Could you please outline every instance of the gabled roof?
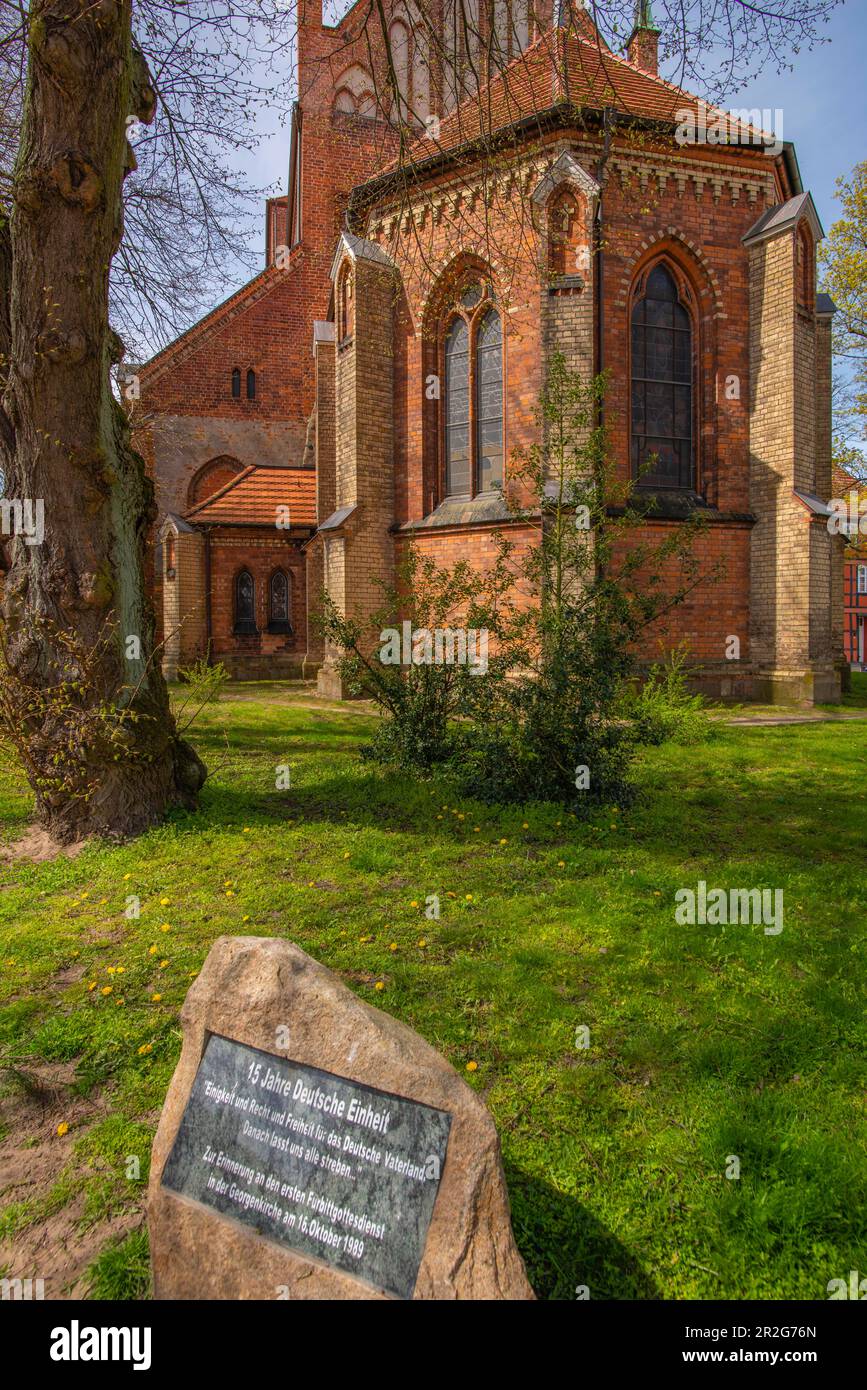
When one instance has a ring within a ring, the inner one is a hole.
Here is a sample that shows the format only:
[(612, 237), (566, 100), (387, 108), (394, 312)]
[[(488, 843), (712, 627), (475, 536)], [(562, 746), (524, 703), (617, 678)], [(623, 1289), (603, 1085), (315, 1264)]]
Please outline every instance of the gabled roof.
[(393, 263), (380, 246), (373, 242), (360, 237), (345, 229), (340, 234), (332, 264), (330, 274), (332, 281), (336, 278), (339, 266), (344, 256), (348, 254), (353, 261), (360, 260), (367, 260), (393, 269)]
[(137, 369), (142, 381), (150, 385), (167, 370), (188, 355), (199, 349), (212, 333), (220, 329), (229, 317), (250, 307), (270, 292), (295, 265), (304, 263), (297, 246), (291, 252), (287, 263), (283, 266), (271, 265), (260, 272)]
[(805, 192), (776, 206), (766, 209), (742, 239), (744, 245), (748, 246), (790, 230), (805, 216), (809, 222), (816, 241), (823, 240), (825, 235), (810, 192)]
[(203, 524), (275, 526), (279, 507), (288, 507), (291, 527), (313, 527), (316, 523), (316, 478), (314, 469), (291, 467), (262, 467), (254, 465), (247, 468), (223, 487), (185, 514), (187, 521), (195, 525)]
[[(599, 36), (585, 37), (573, 30), (556, 27), (540, 35), (534, 43), (509, 63), (496, 77), (441, 121), (437, 141), (424, 134), (409, 150), (409, 161), (415, 165), (448, 153), (562, 105), (599, 111), (609, 107), (626, 116), (678, 125), (687, 111), (698, 118), (700, 98), (655, 75), (643, 71), (608, 49)], [(712, 119), (715, 108), (704, 105), (705, 114)], [(386, 174), (399, 168), (396, 161), (385, 170)], [(754, 143), (750, 148), (758, 152), (762, 146)]]

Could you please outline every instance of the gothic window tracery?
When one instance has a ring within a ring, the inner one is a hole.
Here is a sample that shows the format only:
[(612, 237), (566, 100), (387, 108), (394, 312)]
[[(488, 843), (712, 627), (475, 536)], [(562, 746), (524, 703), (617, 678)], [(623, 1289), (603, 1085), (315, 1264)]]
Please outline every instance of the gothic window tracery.
[(692, 315), (684, 303), (674, 275), (666, 263), (658, 262), (648, 273), (633, 306), (631, 320), (631, 456), (633, 475), (645, 486), (661, 488), (690, 488), (695, 486), (694, 352)]
[(444, 387), (442, 407), (443, 489), (446, 496), (472, 496), (495, 489), (503, 483), (504, 438), (502, 321), (489, 287), (474, 278), (464, 283), (447, 318), (443, 344)]

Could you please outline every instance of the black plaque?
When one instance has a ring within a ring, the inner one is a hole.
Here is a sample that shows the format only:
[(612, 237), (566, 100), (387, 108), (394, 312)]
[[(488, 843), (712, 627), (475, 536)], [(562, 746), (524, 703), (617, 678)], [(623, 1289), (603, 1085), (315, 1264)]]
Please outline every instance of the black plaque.
[(161, 1184), (256, 1229), (261, 1235), (342, 1270), (380, 1290), (404, 1299), (412, 1296), (444, 1164), (451, 1121), (450, 1113), (311, 1067), (287, 1060), (215, 1034), (209, 1037)]

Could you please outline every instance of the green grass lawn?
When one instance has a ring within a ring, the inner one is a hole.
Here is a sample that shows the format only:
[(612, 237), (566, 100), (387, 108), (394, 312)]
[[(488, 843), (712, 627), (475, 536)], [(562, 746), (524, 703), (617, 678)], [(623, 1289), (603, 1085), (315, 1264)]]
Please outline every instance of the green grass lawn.
[[(373, 720), (359, 707), (318, 706), (304, 696), (248, 689), (208, 709), (197, 726), (196, 742), (213, 771), (198, 814), (182, 814), (128, 847), (88, 847), (76, 860), (0, 865), (0, 1045), (18, 1069), (6, 1085), (4, 1149), (51, 1179), (0, 1190), (0, 1272), (17, 1273), (15, 1253), (40, 1233), (111, 1222), (111, 1238), (91, 1269), (92, 1296), (147, 1296), (147, 1253), (141, 1213), (150, 1141), (181, 1044), (177, 1011), (212, 942), (224, 933), (285, 936), (329, 966), (360, 995), (409, 1023), (446, 1056), (488, 1103), (499, 1129), (517, 1240), (539, 1297), (569, 1299), (585, 1284), (592, 1298), (825, 1298), (827, 1281), (867, 1269), (864, 884), (867, 723), (714, 730), (708, 744), (652, 750), (641, 763), (639, 804), (579, 822), (552, 806), (500, 812), (454, 799), (444, 787), (378, 774), (359, 763), (358, 749)], [(711, 886), (783, 888), (786, 926), (776, 938), (755, 927), (678, 926), (674, 893), (702, 879)], [(69, 1085), (54, 1104), (69, 1132), (25, 1132), (14, 1116), (28, 1077), (61, 1068)], [(24, 831), (32, 806), (19, 775), (0, 767), (0, 821), (6, 841)], [(291, 765), (292, 790), (275, 791), (276, 768)], [(425, 899), (440, 895), (441, 920), (425, 919)], [(128, 894), (141, 898), (140, 919), (123, 916)], [(740, 1179), (725, 1177), (732, 1154), (740, 1160)], [(127, 1177), (130, 1156), (140, 1156), (140, 1176)], [(589, 1049), (575, 1046), (580, 1028), (589, 1028)]]

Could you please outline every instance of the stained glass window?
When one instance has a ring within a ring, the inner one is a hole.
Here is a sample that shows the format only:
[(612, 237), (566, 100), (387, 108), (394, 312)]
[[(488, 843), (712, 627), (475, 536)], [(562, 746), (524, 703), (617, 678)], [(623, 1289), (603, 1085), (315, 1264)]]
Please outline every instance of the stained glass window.
[(255, 619), (255, 586), (253, 578), (247, 570), (242, 570), (237, 576), (235, 582), (235, 631), (239, 633), (256, 633), (257, 629)]
[(273, 631), (291, 632), (290, 584), (287, 574), (281, 570), (277, 570), (271, 577), (269, 587), (269, 628)]
[(467, 495), (470, 491), (470, 402), (469, 379), (469, 327), (463, 318), (455, 317), (447, 333), (445, 347), (445, 443), (446, 495)]
[(476, 490), (480, 492), (489, 490), (503, 481), (503, 386), (502, 333), (500, 316), (493, 307), (485, 312), (476, 329)]
[(632, 315), (632, 406), (631, 427), (633, 472), (645, 486), (686, 488), (694, 485), (693, 357), (691, 317), (680, 302), (674, 278), (664, 265), (659, 265), (650, 273), (643, 296), (635, 304)]

